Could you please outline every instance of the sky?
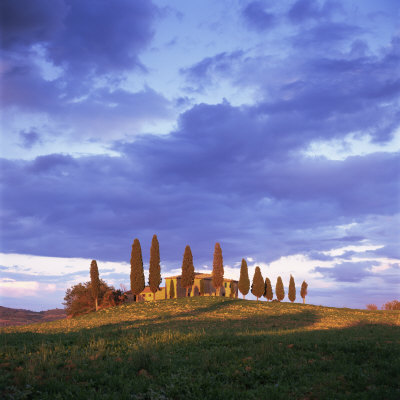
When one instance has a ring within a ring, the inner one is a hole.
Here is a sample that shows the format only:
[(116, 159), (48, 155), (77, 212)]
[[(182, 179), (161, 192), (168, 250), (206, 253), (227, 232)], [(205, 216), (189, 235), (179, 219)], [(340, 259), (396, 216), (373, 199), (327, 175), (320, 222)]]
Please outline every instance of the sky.
[(211, 271), (215, 242), (222, 244), (226, 278), (238, 278), (242, 257), (248, 261), (250, 279), (257, 265), (274, 286), (278, 276), (282, 277), (287, 292), (290, 274), (294, 276), (298, 293), (303, 279), (309, 283), (308, 303), (336, 307), (365, 308), (368, 303), (381, 304), (400, 297), (400, 6), (399, 0), (299, 0), (275, 1), (97, 0), (3, 0), (0, 4), (1, 38), (1, 72), (0, 305), (40, 311), (61, 306), (67, 287), (88, 280), (91, 259), (98, 261), (100, 277), (117, 288), (122, 284), (129, 289), (130, 255), (134, 238), (140, 239), (146, 271), (152, 235), (159, 236), (162, 276), (179, 273), (186, 244), (191, 246), (196, 271)]

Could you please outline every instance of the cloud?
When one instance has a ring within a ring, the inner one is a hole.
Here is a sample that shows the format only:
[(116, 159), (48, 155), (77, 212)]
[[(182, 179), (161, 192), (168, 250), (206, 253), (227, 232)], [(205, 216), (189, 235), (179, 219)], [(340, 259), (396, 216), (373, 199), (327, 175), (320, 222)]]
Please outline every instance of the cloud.
[(274, 14), (267, 11), (266, 10), (265, 4), (260, 1), (251, 1), (242, 11), (242, 15), (246, 22), (249, 27), (259, 32), (270, 30), (274, 26), (276, 22), (276, 17)]
[(21, 51), (21, 47), (28, 48), (34, 44), (39, 44), (45, 48), (47, 56), (55, 65), (59, 65), (73, 74), (74, 80), (77, 76), (85, 76), (94, 72), (103, 74), (142, 66), (139, 60), (138, 55), (149, 43), (153, 35), (152, 23), (159, 10), (149, 1), (135, 1), (117, 0), (111, 8), (107, 1), (87, 1), (83, 3), (76, 0), (56, 1), (40, 0), (33, 2), (7, 0), (2, 3), (3, 29), (3, 38), (6, 49), (11, 50), (15, 49)]
[(298, 24), (308, 20), (329, 19), (334, 11), (343, 9), (342, 8), (339, 2), (333, 1), (326, 1), (321, 4), (316, 0), (297, 0), (292, 6), (288, 12), (288, 16), (291, 22)]
[(32, 130), (30, 131), (22, 131), (19, 133), (21, 140), (21, 147), (26, 148), (24, 149), (29, 149), (36, 145), (36, 144), (40, 143), (40, 136), (36, 131)]
[(197, 84), (200, 90), (204, 85), (212, 83), (217, 77), (230, 75), (236, 64), (241, 61), (244, 54), (244, 52), (240, 50), (232, 52), (223, 52), (211, 57), (207, 57), (191, 66), (186, 68), (182, 68), (180, 71), (186, 78), (191, 83)]
[[(274, 134), (245, 109), (235, 108), (226, 103), (215, 106), (199, 105), (182, 115), (179, 128), (168, 136), (143, 136), (132, 142), (119, 142), (115, 148), (121, 157), (93, 156), (75, 158), (58, 154), (43, 156), (27, 162), (3, 160), (3, 183), (9, 187), (4, 191), (2, 223), (7, 233), (2, 242), (4, 251), (65, 256), (73, 253), (78, 256), (118, 260), (128, 259), (131, 241), (137, 236), (148, 240), (154, 232), (170, 243), (163, 256), (172, 261), (177, 260), (186, 243), (194, 243), (203, 263), (214, 241), (222, 240), (233, 258), (242, 259), (244, 250), (249, 255), (260, 246), (259, 234), (263, 232), (262, 242), (270, 242), (271, 258), (295, 252), (330, 249), (349, 242), (354, 243), (370, 237), (368, 233), (358, 229), (338, 231), (337, 225), (356, 221), (360, 223), (372, 215), (393, 217), (397, 210), (399, 164), (399, 154), (379, 153), (337, 161), (301, 157), (288, 146), (290, 136)], [(375, 243), (390, 244), (379, 240), (374, 234)]]
[(10, 297), (14, 298), (18, 298), (22, 296), (36, 296), (44, 292), (51, 293), (56, 290), (56, 284), (41, 284), (36, 281), (18, 281), (6, 278), (0, 278), (0, 296)]
[(63, 0), (38, 0), (34, 2), (21, 0), (5, 0), (1, 2), (0, 9), (2, 32), (2, 45), (4, 49), (28, 47), (35, 43), (50, 41), (58, 30), (63, 29), (63, 19), (67, 13), (68, 8)]
[(74, 142), (78, 138), (95, 138), (134, 135), (151, 117), (154, 121), (170, 117), (169, 103), (163, 96), (146, 86), (133, 91), (123, 86), (128, 72), (145, 73), (146, 68), (139, 59), (139, 54), (149, 46), (154, 34), (154, 22), (159, 15), (159, 10), (152, 2), (143, 0), (132, 2), (125, 0), (114, 1), (112, 8), (106, 0), (81, 2), (75, 0), (55, 1), (39, 0), (34, 2), (18, 0), (14, 2), (6, 0), (1, 4), (2, 26), (2, 83), (3, 107), (7, 108), (7, 120), (18, 119), (19, 127), (17, 131), (27, 131), (27, 127), (20, 129), (23, 121), (29, 122), (32, 112), (41, 122), (40, 128), (43, 143), (47, 143), (54, 136), (66, 136)]

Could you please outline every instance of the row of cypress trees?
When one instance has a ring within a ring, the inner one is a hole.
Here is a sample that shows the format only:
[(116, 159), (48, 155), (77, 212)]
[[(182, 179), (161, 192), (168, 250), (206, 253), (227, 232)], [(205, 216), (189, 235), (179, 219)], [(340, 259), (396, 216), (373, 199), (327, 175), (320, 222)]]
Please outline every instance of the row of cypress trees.
[[(182, 264), (182, 270), (181, 279), (180, 283), (181, 287), (186, 289), (186, 296), (188, 296), (189, 289), (194, 283), (195, 274), (195, 270), (193, 262), (193, 258), (190, 246), (187, 245), (184, 252)], [(218, 295), (220, 294), (221, 287), (223, 286), (224, 278), (223, 258), (220, 244), (216, 242), (215, 246), (213, 260), (212, 281)], [(172, 281), (171, 280), (170, 293), (170, 297), (174, 298), (175, 294), (175, 289)], [(200, 283), (200, 294), (204, 294), (204, 283), (202, 280)]]
[[(132, 247), (131, 257), (130, 261), (131, 267), (130, 281), (132, 294), (138, 299), (138, 295), (145, 289), (145, 282), (141, 246), (139, 240), (135, 237)], [(159, 244), (157, 236), (153, 235), (150, 252), (149, 273), (149, 286), (155, 301), (155, 293), (159, 290), (159, 286), (161, 282), (161, 274)], [(273, 295), (272, 286), (269, 278), (263, 279), (260, 268), (257, 266), (255, 270), (251, 287), (251, 293), (258, 299), (263, 296), (269, 301), (273, 299)], [(193, 284), (195, 275), (192, 253), (189, 244), (185, 248), (182, 264), (181, 286), (186, 289), (186, 297), (189, 289)], [(222, 250), (220, 244), (216, 242), (214, 251), (213, 262), (212, 279), (213, 285), (216, 289), (216, 294), (219, 295), (224, 279), (224, 274)], [(248, 274), (248, 268), (246, 260), (242, 259), (238, 288), (244, 299), (250, 289), (250, 282)], [(91, 264), (90, 272), (92, 293), (95, 300), (96, 311), (98, 308), (98, 299), (100, 284), (97, 262), (94, 259)], [(285, 295), (284, 287), (280, 275), (277, 280), (275, 292), (278, 301), (284, 300)], [(296, 290), (293, 276), (290, 276), (288, 299), (293, 303), (296, 298)], [(304, 304), (307, 291), (308, 283), (303, 281), (300, 293)], [(200, 288), (200, 292), (204, 292), (204, 288)]]
[[(271, 283), (268, 277), (264, 280), (260, 269), (257, 265), (254, 274), (251, 287), (251, 293), (258, 299), (263, 296), (269, 301), (273, 299), (273, 292)], [(250, 282), (248, 274), (248, 268), (246, 260), (242, 259), (239, 282), (238, 284), (240, 292), (241, 292), (244, 299), (250, 289)], [(278, 276), (275, 291), (277, 300), (282, 301), (286, 295), (281, 277)], [(296, 299), (296, 293), (295, 282), (292, 274), (290, 277), (288, 298), (293, 303)], [(303, 303), (305, 303), (305, 299), (307, 292), (308, 285), (304, 280), (301, 287), (300, 295), (303, 299)]]
[[(132, 247), (130, 263), (131, 265), (130, 281), (132, 294), (135, 295), (137, 300), (139, 295), (145, 289), (145, 282), (141, 246), (139, 240), (135, 237)], [(159, 286), (161, 282), (161, 274), (160, 259), (159, 244), (157, 236), (153, 235), (150, 251), (149, 274), (149, 285), (150, 289), (153, 294), (153, 298), (155, 301), (155, 293), (159, 290)]]

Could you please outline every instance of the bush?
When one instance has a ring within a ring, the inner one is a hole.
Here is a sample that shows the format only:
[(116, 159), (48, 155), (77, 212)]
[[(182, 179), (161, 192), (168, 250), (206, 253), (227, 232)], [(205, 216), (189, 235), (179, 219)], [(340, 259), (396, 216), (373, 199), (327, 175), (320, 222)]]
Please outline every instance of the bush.
[(400, 301), (394, 300), (393, 301), (385, 303), (382, 307), (383, 310), (400, 310)]
[[(67, 290), (64, 299), (64, 304), (67, 315), (72, 317), (94, 311), (96, 310), (95, 301), (91, 287), (91, 281), (82, 283), (73, 286)], [(115, 290), (115, 288), (107, 285), (104, 281), (100, 279), (100, 284), (98, 296), (98, 301), (100, 305), (100, 308), (103, 308), (120, 304), (125, 301), (126, 295), (120, 290)]]
[(378, 309), (377, 305), (373, 304), (368, 304), (366, 307), (367, 310), (376, 310)]

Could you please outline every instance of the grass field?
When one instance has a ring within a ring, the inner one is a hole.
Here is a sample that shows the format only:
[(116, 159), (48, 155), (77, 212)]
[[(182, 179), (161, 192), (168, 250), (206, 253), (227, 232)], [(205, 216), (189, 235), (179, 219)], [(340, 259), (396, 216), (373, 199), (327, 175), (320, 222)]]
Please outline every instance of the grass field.
[(210, 297), (197, 297), (126, 305), (108, 309), (73, 319), (0, 329), (0, 398), (23, 399), (272, 399), (400, 399), (400, 311), (373, 311), (331, 308), (297, 304), (258, 302)]

